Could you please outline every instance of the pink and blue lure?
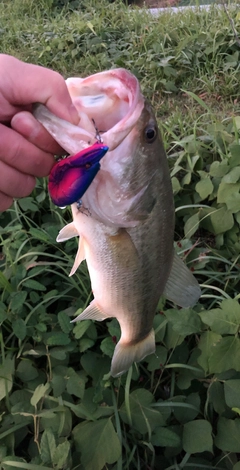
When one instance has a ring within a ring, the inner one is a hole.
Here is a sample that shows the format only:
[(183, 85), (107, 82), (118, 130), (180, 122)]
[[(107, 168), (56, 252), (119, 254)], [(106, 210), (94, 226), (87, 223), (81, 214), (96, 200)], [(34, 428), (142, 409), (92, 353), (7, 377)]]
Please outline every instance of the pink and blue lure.
[(50, 173), (48, 187), (51, 198), (54, 204), (60, 207), (67, 206), (79, 201), (90, 185), (100, 168), (100, 161), (108, 150), (108, 147), (98, 142), (74, 155), (60, 161), (55, 164)]

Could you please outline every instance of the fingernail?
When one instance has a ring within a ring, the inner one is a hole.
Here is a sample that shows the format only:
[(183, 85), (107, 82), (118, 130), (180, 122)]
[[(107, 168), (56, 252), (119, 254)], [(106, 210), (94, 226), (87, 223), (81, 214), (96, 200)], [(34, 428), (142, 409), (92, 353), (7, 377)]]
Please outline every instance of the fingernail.
[(31, 138), (35, 137), (41, 129), (40, 125), (29, 112), (20, 112), (13, 117), (11, 124), (14, 129), (26, 137)]

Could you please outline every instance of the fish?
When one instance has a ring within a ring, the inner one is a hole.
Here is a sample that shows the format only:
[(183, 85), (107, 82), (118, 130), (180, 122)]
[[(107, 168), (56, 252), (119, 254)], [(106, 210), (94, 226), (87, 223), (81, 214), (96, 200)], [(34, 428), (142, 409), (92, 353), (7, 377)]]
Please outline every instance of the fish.
[(62, 160), (61, 160), (54, 165), (50, 173), (48, 183), (48, 187), (51, 198), (54, 204), (60, 207), (67, 206), (79, 201), (100, 169), (100, 165), (99, 161), (101, 160), (108, 150), (108, 147), (103, 145), (99, 142), (96, 142), (95, 144), (80, 151), (76, 154)]
[(72, 321), (93, 320), (101, 321), (114, 317), (118, 320), (121, 330), (121, 336), (114, 350), (110, 372), (113, 377), (118, 377), (129, 369), (134, 362), (138, 362), (155, 352), (155, 338), (153, 322), (159, 300), (162, 295), (179, 306), (186, 308), (191, 307), (197, 302), (201, 294), (201, 290), (195, 277), (174, 250), (174, 205), (173, 194), (168, 163), (161, 136), (152, 107), (142, 94), (139, 82), (133, 74), (125, 69), (120, 68), (101, 72), (85, 78), (70, 78), (66, 81), (72, 101), (79, 113), (79, 122), (78, 126), (67, 123), (48, 112), (48, 119), (38, 112), (37, 118), (63, 147), (72, 152), (80, 145), (91, 145), (98, 134), (100, 141), (110, 149), (101, 162), (101, 168), (82, 197), (82, 207), (86, 210), (81, 210), (76, 203), (71, 206), (73, 221), (60, 230), (57, 241), (62, 242), (79, 235), (78, 251), (70, 275), (75, 273), (81, 262), (86, 259), (94, 298), (88, 307)]

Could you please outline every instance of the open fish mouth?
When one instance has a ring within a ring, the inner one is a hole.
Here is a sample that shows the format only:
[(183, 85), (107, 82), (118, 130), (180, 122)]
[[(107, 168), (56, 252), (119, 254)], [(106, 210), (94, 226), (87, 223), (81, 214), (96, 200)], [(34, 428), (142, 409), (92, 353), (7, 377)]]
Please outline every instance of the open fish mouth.
[(36, 105), (34, 112), (35, 116), (59, 144), (71, 155), (75, 154), (85, 148), (93, 144), (97, 140), (106, 145), (110, 151), (115, 149), (125, 138), (131, 131), (140, 117), (144, 104), (144, 99), (140, 91), (139, 83), (135, 76), (123, 69), (114, 69), (109, 71), (98, 73), (84, 79), (78, 78), (68, 78), (66, 82), (72, 101), (78, 112), (79, 116), (79, 122), (77, 126), (70, 123), (59, 118), (49, 111), (45, 106), (40, 104)]

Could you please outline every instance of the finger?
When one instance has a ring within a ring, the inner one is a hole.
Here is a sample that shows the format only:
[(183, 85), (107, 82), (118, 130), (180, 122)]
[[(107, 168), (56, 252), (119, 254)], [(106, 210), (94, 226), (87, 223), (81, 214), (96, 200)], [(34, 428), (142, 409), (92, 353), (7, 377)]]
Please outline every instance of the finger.
[(25, 197), (29, 195), (33, 190), (35, 186), (35, 178), (32, 176), (24, 174), (13, 168), (4, 163), (5, 162), (0, 161), (0, 176), (1, 174), (0, 183), (0, 192), (11, 198), (16, 198)]
[(53, 138), (40, 123), (36, 120), (32, 114), (26, 111), (24, 111), (16, 114), (11, 121), (11, 125), (13, 129), (19, 133), (29, 141), (39, 148), (43, 150), (52, 154), (61, 155), (66, 153)]
[[(32, 143), (27, 141), (24, 137), (12, 129), (0, 124), (0, 160), (10, 167), (14, 168), (22, 173), (28, 174), (33, 176), (42, 177), (48, 175), (54, 163), (53, 155), (38, 148)], [(0, 172), (0, 180), (2, 180), (2, 175)]]
[(6, 210), (10, 208), (13, 202), (13, 198), (8, 196), (5, 194), (1, 192), (0, 193), (0, 212), (6, 211)]
[(39, 102), (46, 105), (54, 114), (75, 124), (79, 122), (78, 114), (72, 103), (64, 78), (58, 73), (49, 69), (39, 66), (25, 63), (13, 57), (2, 54), (0, 57), (0, 69), (4, 68), (4, 73), (2, 79), (5, 83), (2, 87), (4, 98), (14, 107), (14, 115), (16, 111), (16, 106), (23, 106)]

